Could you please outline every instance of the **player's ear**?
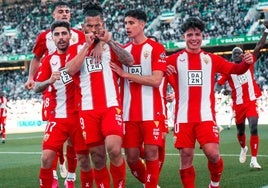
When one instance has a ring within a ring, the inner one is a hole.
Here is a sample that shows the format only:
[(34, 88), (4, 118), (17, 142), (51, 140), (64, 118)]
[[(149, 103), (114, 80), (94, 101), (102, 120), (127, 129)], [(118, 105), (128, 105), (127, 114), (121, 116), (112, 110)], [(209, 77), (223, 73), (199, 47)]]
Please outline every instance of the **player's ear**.
[(81, 25), (81, 29), (85, 34), (85, 28), (86, 26), (83, 22)]
[(182, 34), (181, 36), (182, 40), (185, 40), (185, 34)]

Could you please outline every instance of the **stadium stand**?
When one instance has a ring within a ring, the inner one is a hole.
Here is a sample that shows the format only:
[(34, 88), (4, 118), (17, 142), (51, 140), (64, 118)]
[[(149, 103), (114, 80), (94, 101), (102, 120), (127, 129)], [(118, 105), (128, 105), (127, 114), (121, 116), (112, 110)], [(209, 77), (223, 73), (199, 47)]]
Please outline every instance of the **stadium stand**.
[[(261, 15), (256, 8), (258, 1), (254, 0), (239, 1), (233, 0), (220, 1), (198, 0), (173, 0), (157, 1), (153, 0), (141, 1), (142, 0), (134, 1), (114, 0), (116, 1), (105, 1), (102, 3), (104, 7), (107, 28), (112, 31), (114, 39), (121, 43), (125, 43), (127, 39), (124, 30), (124, 25), (123, 17), (125, 10), (133, 8), (140, 8), (145, 10), (148, 14), (148, 19), (147, 34), (157, 36), (161, 42), (172, 41), (177, 41), (181, 40), (181, 34), (178, 28), (181, 22), (189, 16), (198, 16), (206, 22), (207, 27), (205, 31), (205, 37), (208, 38), (222, 37), (227, 36), (227, 37), (250, 33), (253, 34), (259, 33), (261, 29), (257, 21)], [(1, 28), (0, 33), (0, 55), (10, 53), (17, 54), (30, 53), (31, 51), (37, 34), (42, 31), (48, 29), (52, 21), (51, 14), (51, 2), (39, 4), (28, 1), (17, 2), (14, 4), (6, 7), (2, 7), (2, 11), (0, 11)], [(69, 1), (73, 8), (72, 15), (72, 26), (79, 28), (82, 20), (82, 8), (86, 0), (81, 1)], [(164, 11), (174, 13), (173, 19), (161, 20), (161, 15)], [(9, 31), (14, 31), (14, 33), (6, 33)], [(253, 23), (255, 25), (252, 30)]]

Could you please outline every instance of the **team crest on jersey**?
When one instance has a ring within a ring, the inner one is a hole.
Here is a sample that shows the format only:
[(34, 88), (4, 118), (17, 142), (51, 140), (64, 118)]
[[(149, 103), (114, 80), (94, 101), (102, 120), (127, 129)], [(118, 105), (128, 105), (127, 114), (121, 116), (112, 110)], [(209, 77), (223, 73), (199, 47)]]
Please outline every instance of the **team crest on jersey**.
[(209, 62), (209, 58), (205, 56), (204, 58), (203, 56), (203, 62), (206, 64), (210, 63)]
[(107, 49), (107, 45), (103, 45), (102, 48), (103, 46), (103, 51), (106, 51)]
[(144, 55), (145, 59), (149, 57), (150, 53), (150, 51), (146, 50), (143, 52), (143, 57)]
[(49, 138), (50, 134), (48, 133), (46, 133), (43, 138), (43, 141), (46, 142)]
[(72, 36), (71, 40), (73, 44), (77, 42), (78, 40), (76, 36), (72, 35)]
[(203, 85), (203, 78), (202, 71), (188, 71), (188, 85), (193, 86), (199, 86)]

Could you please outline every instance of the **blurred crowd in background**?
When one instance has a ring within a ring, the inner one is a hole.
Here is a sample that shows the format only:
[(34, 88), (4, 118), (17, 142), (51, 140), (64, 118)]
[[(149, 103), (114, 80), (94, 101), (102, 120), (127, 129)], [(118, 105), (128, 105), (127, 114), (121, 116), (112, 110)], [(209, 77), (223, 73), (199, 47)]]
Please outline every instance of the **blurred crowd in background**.
[[(134, 8), (140, 8), (145, 10), (148, 15), (148, 24), (146, 30), (146, 34), (156, 36), (160, 42), (177, 41), (181, 40), (180, 23), (190, 16), (198, 16), (206, 22), (205, 38), (229, 37), (233, 36), (261, 34), (264, 28), (259, 20), (264, 16), (260, 12), (256, 11), (258, 0), (247, 0), (243, 1), (235, 0), (216, 1), (202, 0), (149, 0), (145, 1), (141, 0), (134, 1), (118, 0), (101, 1), (105, 12), (105, 20), (107, 29), (112, 32), (114, 40), (120, 43), (126, 43), (128, 39), (125, 34), (124, 23), (124, 14), (126, 10)], [(24, 54), (31, 53), (37, 35), (41, 32), (49, 28), (53, 19), (51, 16), (51, 3), (38, 3), (35, 1), (25, 0), (20, 3), (18, 2), (12, 5), (1, 7), (0, 14), (0, 55), (11, 54)], [(34, 112), (38, 114), (41, 108), (41, 95), (24, 89), (24, 84), (27, 79), (28, 73), (24, 70), (11, 70), (7, 71), (1, 71), (0, 78), (0, 89), (5, 92), (9, 102), (11, 118), (16, 116), (25, 117)], [(266, 51), (259, 59), (256, 65), (255, 73), (256, 79), (263, 91), (263, 97), (259, 100), (260, 104), (259, 107), (261, 111), (266, 111), (268, 107), (267, 101), (268, 81), (268, 54)], [(69, 1), (72, 6), (72, 13), (71, 26), (81, 29), (82, 16), (82, 7), (86, 1), (79, 0)], [(218, 104), (221, 106), (220, 113), (227, 113), (230, 105), (230, 97), (220, 93), (216, 93)], [(160, 17), (166, 12), (173, 13), (174, 18), (164, 20)]]

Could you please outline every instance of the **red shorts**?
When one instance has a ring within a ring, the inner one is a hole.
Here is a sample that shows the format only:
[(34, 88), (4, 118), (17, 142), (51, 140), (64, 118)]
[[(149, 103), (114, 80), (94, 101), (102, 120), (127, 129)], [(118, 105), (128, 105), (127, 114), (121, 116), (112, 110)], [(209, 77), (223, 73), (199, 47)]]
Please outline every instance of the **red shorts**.
[(95, 146), (104, 144), (104, 142), (105, 138), (109, 135), (117, 135), (123, 137), (122, 112), (121, 108), (117, 107), (111, 107), (103, 110), (89, 110), (80, 112), (80, 122), (82, 127), (83, 133), (84, 138), (87, 145), (91, 146)]
[(4, 126), (5, 124), (6, 126), (6, 117), (8, 116), (1, 116), (0, 119), (0, 124)]
[(45, 130), (43, 141), (43, 149), (51, 149), (57, 152), (59, 150), (63, 147), (62, 146), (67, 139), (69, 136), (71, 141), (71, 142), (77, 154), (88, 154), (89, 152), (88, 147), (87, 147), (83, 138), (82, 131), (79, 121), (79, 117), (78, 114), (76, 115), (71, 117), (65, 118), (56, 118), (49, 120)]
[(236, 124), (239, 124), (244, 123), (246, 118), (249, 117), (258, 117), (257, 104), (256, 100), (253, 101), (238, 105), (234, 105), (235, 118)]
[(141, 122), (135, 121), (124, 122), (125, 128), (125, 133), (123, 141), (123, 147), (126, 148), (141, 147), (143, 143), (145, 144), (149, 144), (154, 145), (163, 146), (164, 142), (163, 135), (162, 133), (164, 121), (143, 121)]
[(175, 148), (195, 148), (196, 139), (198, 141), (201, 147), (205, 144), (208, 143), (219, 143), (219, 138), (220, 140), (218, 129), (216, 124), (212, 121), (204, 121), (206, 122), (192, 123), (183, 123), (175, 124), (174, 127), (174, 135), (175, 143), (174, 141)]

